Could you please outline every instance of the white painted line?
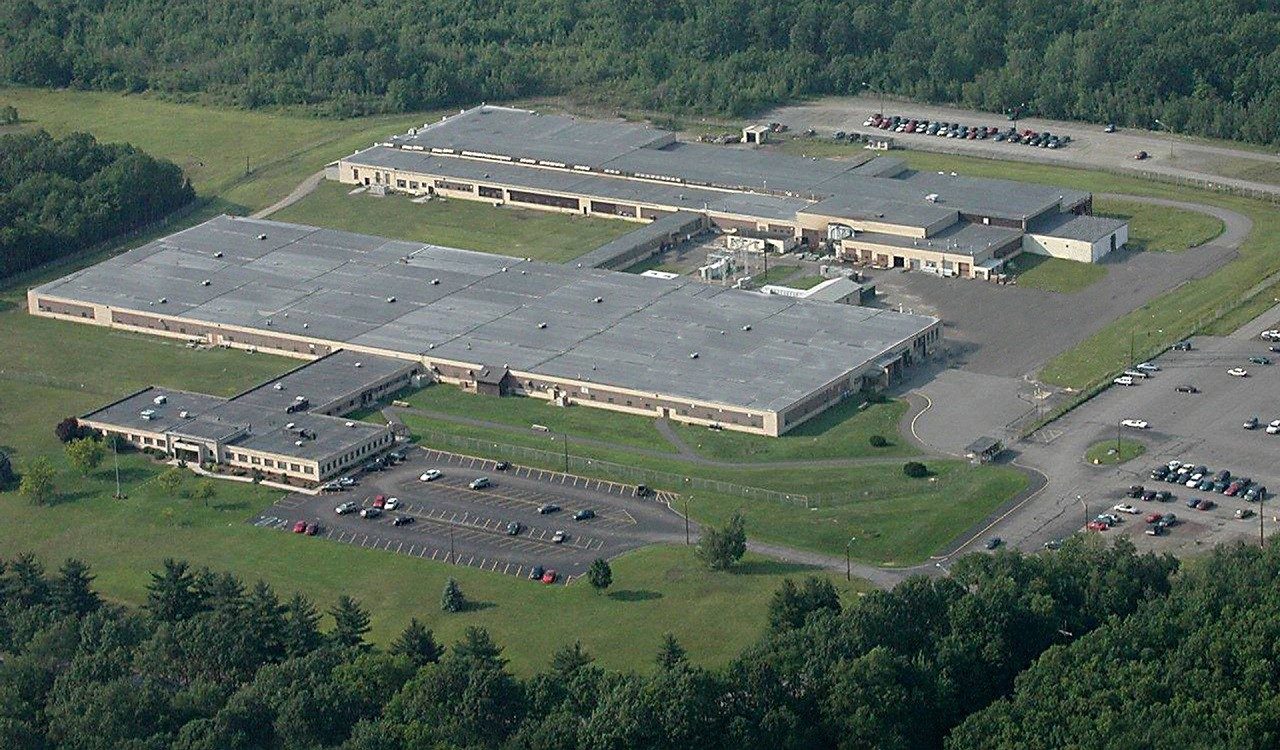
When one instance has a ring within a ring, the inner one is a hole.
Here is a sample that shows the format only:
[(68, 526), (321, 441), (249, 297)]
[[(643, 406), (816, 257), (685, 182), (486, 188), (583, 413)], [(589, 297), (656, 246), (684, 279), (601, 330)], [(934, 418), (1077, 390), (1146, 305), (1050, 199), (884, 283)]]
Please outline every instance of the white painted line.
[(436, 550), (433, 550), (431, 559), (435, 561), (439, 552), (439, 549), (435, 549)]
[(467, 565), (469, 566), (470, 565), (473, 560), (474, 562), (475, 557), (473, 554), (468, 561)]

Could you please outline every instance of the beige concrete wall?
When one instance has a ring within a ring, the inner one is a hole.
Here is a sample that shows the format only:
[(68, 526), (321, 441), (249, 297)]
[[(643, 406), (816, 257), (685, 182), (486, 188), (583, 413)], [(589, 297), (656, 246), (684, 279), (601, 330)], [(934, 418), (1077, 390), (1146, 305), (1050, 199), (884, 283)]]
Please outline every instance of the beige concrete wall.
[[(1031, 253), (1089, 263), (1097, 262), (1111, 251), (1111, 234), (1095, 242), (1031, 234), (1022, 237), (1022, 250)], [(1114, 233), (1117, 249), (1124, 246), (1128, 239), (1128, 225), (1126, 224)]]

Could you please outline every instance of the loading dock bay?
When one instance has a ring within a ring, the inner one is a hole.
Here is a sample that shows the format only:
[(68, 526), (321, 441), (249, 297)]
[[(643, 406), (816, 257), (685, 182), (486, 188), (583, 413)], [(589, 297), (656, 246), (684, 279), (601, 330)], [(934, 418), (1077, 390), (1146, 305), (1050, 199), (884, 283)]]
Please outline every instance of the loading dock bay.
[[(498, 472), (495, 461), (419, 448), (409, 450), (407, 461), (388, 470), (361, 475), (359, 484), (347, 490), (314, 496), (287, 494), (251, 521), (255, 526), (290, 531), (297, 521), (316, 522), (319, 527), (318, 538), (524, 577), (536, 566), (557, 570), (563, 582), (583, 574), (594, 559), (613, 557), (646, 544), (684, 542), (684, 520), (672, 510), (665, 492), (645, 498), (635, 497), (635, 486), (520, 466)], [(378, 494), (399, 499), (399, 507), (374, 519), (362, 519), (357, 512), (338, 516), (333, 508), (348, 500), (367, 508)], [(479, 491), (468, 488), (471, 480), (487, 475), (493, 484)], [(432, 467), (444, 474), (435, 481), (423, 482), (418, 477)], [(572, 516), (579, 509), (592, 509), (597, 517), (575, 522)], [(538, 507), (549, 504), (561, 506), (559, 512), (539, 514)], [(519, 534), (508, 535), (506, 529), (511, 520), (522, 524)], [(413, 524), (392, 526), (395, 516), (413, 517)], [(557, 545), (550, 540), (557, 530), (565, 531), (567, 538)]]

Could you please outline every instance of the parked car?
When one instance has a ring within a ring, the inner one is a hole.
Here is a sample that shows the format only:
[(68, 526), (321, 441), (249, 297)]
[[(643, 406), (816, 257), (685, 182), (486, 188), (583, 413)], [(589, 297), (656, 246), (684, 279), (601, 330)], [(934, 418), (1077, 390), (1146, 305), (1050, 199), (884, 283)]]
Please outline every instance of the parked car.
[(385, 510), (390, 511), (395, 510), (399, 507), (400, 503), (399, 499), (396, 497), (389, 497), (385, 502), (383, 506)]
[(1136, 382), (1133, 377), (1127, 375), (1123, 375), (1113, 380), (1113, 384), (1123, 386), (1133, 386)]
[(554, 584), (558, 579), (557, 571), (549, 569), (544, 572), (540, 579), (543, 584)]
[(393, 520), (392, 525), (398, 527), (408, 525), (415, 522), (415, 518), (412, 516), (396, 516)]
[(567, 538), (567, 534), (562, 530), (557, 530), (553, 535), (551, 541), (555, 544), (560, 544), (564, 542)]
[(506, 461), (500, 461), (495, 464), (495, 470), (500, 471), (507, 471), (510, 467), (510, 463)]
[(473, 490), (480, 490), (491, 486), (492, 482), (488, 477), (482, 476), (471, 481), (468, 486)]
[(1172, 513), (1168, 513), (1163, 515), (1163, 516), (1158, 523), (1162, 524), (1165, 526), (1172, 526), (1178, 524), (1178, 519), (1176, 515)]
[(363, 518), (368, 519), (374, 519), (380, 517), (382, 514), (382, 510), (377, 507), (369, 507), (361, 510), (359, 515)]
[(1266, 434), (1280, 434), (1280, 420), (1274, 420), (1269, 423), (1265, 429)]
[(1113, 506), (1113, 510), (1128, 514), (1138, 514), (1139, 510), (1135, 507), (1126, 503), (1121, 503)]
[(1162, 368), (1152, 362), (1145, 362), (1135, 365), (1135, 369), (1150, 372), (1159, 372)]
[(1170, 502), (1173, 498), (1173, 494), (1166, 490), (1162, 490), (1155, 493), (1155, 500), (1159, 502)]
[(1247, 519), (1253, 516), (1254, 512), (1248, 508), (1238, 508), (1234, 514), (1235, 518), (1240, 519)]
[(314, 536), (318, 534), (319, 528), (318, 524), (314, 522), (311, 522), (307, 524), (304, 534), (308, 536)]
[(635, 487), (634, 495), (641, 498), (649, 496), (653, 494), (653, 491), (646, 485), (640, 484)]
[(510, 521), (506, 527), (506, 534), (510, 536), (515, 536), (519, 534), (522, 528), (522, 524), (517, 521)]
[(985, 545), (985, 549), (990, 550), (994, 550), (998, 548), (1003, 542), (1002, 538), (996, 537), (992, 537), (986, 541)]
[(1148, 429), (1150, 426), (1149, 422), (1139, 419), (1126, 419), (1121, 422), (1122, 426), (1135, 429)]
[(373, 498), (372, 503), (372, 507), (382, 509), (380, 508), (384, 508), (386, 501), (385, 495), (379, 494)]
[(531, 570), (529, 574), (529, 579), (537, 581), (540, 580), (545, 572), (543, 566), (539, 565), (535, 565)]
[(1161, 536), (1167, 534), (1167, 526), (1160, 524), (1155, 524), (1144, 531), (1145, 535), (1156, 536)]
[(430, 469), (419, 476), (420, 481), (427, 482), (434, 481), (443, 477), (443, 473), (437, 469)]
[(1246, 420), (1243, 424), (1243, 429), (1250, 430), (1256, 429), (1260, 423), (1258, 417), (1254, 416)]
[(1172, 348), (1175, 351), (1192, 351), (1192, 342), (1189, 340), (1182, 340), (1174, 344)]
[(300, 534), (305, 533), (306, 527), (306, 522), (301, 520), (296, 522), (293, 526), (292, 531), (296, 534)]
[(1241, 481), (1237, 480), (1230, 483), (1227, 488), (1223, 492), (1224, 495), (1231, 497), (1238, 495), (1244, 488), (1244, 485)]
[(1055, 539), (1044, 542), (1043, 548), (1047, 550), (1055, 550), (1060, 549), (1063, 544), (1064, 543), (1062, 539)]
[(537, 510), (540, 515), (548, 515), (560, 511), (560, 506), (550, 503), (539, 506)]
[(1207, 499), (1202, 499), (1194, 506), (1196, 510), (1205, 511), (1212, 510), (1216, 505), (1215, 501), (1205, 498)]
[(1227, 370), (1227, 374), (1233, 377), (1248, 377), (1248, 371), (1243, 368), (1235, 367)]
[(1140, 498), (1146, 490), (1142, 485), (1133, 485), (1129, 487), (1125, 497), (1134, 498)]
[(359, 481), (355, 478), (350, 476), (345, 476), (336, 480), (339, 486), (346, 488), (352, 487), (357, 485)]
[(1151, 524), (1155, 523), (1160, 520), (1163, 516), (1163, 514), (1158, 512), (1147, 514), (1144, 520), (1146, 523)]
[(351, 513), (357, 510), (358, 504), (349, 500), (335, 507), (334, 512), (338, 515), (343, 515)]
[(1180, 393), (1193, 394), (1197, 394), (1201, 391), (1195, 386), (1187, 384), (1176, 386), (1175, 390)]
[(1158, 492), (1150, 490), (1147, 490), (1140, 494), (1140, 499), (1148, 502), (1155, 501), (1157, 498)]
[(1096, 520), (1088, 522), (1086, 528), (1091, 531), (1096, 531), (1100, 532), (1108, 530), (1111, 527), (1107, 524)]
[(1200, 501), (1200, 498), (1192, 497), (1187, 500), (1185, 504), (1189, 508), (1193, 509), (1197, 508)]
[(1271, 360), (1267, 357), (1263, 356), (1253, 356), (1248, 359), (1249, 362), (1255, 364), (1265, 366), (1272, 364)]
[(1134, 155), (1134, 159), (1139, 161), (1149, 159), (1149, 154), (1145, 151), (1139, 151)]
[(581, 509), (572, 516), (575, 521), (585, 521), (596, 517), (596, 513), (591, 509)]
[(1114, 123), (1108, 123), (1104, 128), (1104, 132), (1109, 134), (1111, 133), (1115, 133), (1117, 129)]
[(336, 481), (331, 481), (321, 485), (320, 490), (323, 492), (334, 492), (344, 490), (343, 486)]

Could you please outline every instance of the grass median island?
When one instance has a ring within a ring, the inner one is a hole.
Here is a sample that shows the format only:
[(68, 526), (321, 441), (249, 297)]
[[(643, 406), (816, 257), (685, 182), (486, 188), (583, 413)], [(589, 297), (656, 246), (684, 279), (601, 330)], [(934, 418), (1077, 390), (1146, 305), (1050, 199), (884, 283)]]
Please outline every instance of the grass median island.
[(1200, 246), (1216, 238), (1223, 232), (1225, 227), (1222, 221), (1214, 216), (1187, 210), (1128, 201), (1100, 198), (1095, 201), (1094, 210), (1096, 215), (1111, 217), (1128, 221), (1130, 225), (1128, 247), (1141, 250), (1174, 252)]
[(1105, 266), (1053, 257), (1024, 253), (1008, 262), (1015, 271), (1018, 285), (1059, 293), (1068, 294), (1080, 291), (1105, 277), (1107, 270)]
[(777, 265), (771, 265), (768, 270), (752, 277), (751, 282), (754, 287), (758, 287), (770, 284), (777, 284), (782, 285), (787, 278), (799, 272), (800, 268), (798, 265), (790, 264), (779, 264)]
[(314, 192), (300, 201), (272, 215), (273, 219), (479, 251), (552, 262), (568, 261), (635, 229), (639, 225), (621, 220), (585, 217), (464, 200), (437, 199), (416, 204), (403, 194), (377, 197), (366, 194), (348, 195), (353, 186), (326, 181)]
[(1124, 463), (1141, 456), (1146, 452), (1145, 444), (1136, 440), (1122, 438), (1118, 440), (1104, 440), (1094, 444), (1088, 448), (1085, 454), (1085, 461), (1090, 464), (1097, 465), (1114, 465)]

